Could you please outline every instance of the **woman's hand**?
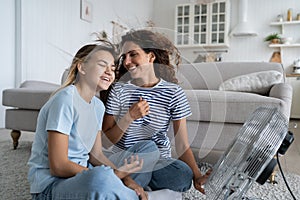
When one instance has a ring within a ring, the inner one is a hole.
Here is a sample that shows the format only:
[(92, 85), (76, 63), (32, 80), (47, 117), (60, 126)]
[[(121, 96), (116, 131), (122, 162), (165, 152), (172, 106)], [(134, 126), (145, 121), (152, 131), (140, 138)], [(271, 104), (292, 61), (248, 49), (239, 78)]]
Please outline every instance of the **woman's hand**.
[(202, 187), (206, 182), (208, 178), (212, 171), (213, 170), (208, 170), (205, 175), (202, 175), (198, 177), (195, 177), (193, 183), (194, 181), (194, 188), (201, 192), (201, 193), (205, 194), (204, 188)]
[(115, 170), (114, 171), (117, 176), (121, 179), (122, 179), (130, 174), (138, 171), (142, 169), (143, 163), (143, 159), (139, 159), (138, 156), (138, 155), (134, 156), (131, 156), (129, 163), (128, 162), (126, 158), (124, 161), (124, 165)]
[(135, 120), (145, 116), (145, 115), (149, 114), (149, 109), (150, 109), (149, 105), (147, 101), (142, 99), (142, 97), (140, 97), (140, 100), (132, 105), (129, 109), (129, 111), (128, 111), (132, 120)]

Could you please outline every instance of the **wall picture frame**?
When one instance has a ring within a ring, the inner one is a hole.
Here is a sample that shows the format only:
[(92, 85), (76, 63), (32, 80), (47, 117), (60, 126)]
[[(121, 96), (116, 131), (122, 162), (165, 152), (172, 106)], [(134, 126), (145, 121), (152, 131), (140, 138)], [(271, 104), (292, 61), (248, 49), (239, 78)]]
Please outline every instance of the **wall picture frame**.
[(91, 2), (89, 2), (85, 0), (81, 0), (81, 5), (80, 18), (85, 21), (90, 22), (92, 22), (92, 6)]

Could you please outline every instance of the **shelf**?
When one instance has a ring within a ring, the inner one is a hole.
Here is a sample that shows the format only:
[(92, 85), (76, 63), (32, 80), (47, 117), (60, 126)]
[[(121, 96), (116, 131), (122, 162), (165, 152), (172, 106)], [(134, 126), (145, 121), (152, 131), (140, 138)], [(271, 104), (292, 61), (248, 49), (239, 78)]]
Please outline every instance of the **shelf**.
[(300, 74), (292, 73), (290, 74), (286, 74), (286, 77), (300, 77)]
[(275, 26), (287, 25), (291, 25), (300, 24), (300, 20), (293, 20), (295, 21), (290, 21), (276, 22), (271, 22), (270, 25)]
[(289, 21), (275, 22), (271, 22), (270, 25), (273, 26), (281, 26), (281, 34), (284, 35), (284, 26), (287, 25), (300, 25), (300, 20), (295, 20), (293, 21)]
[(280, 48), (284, 47), (288, 48), (293, 47), (300, 47), (300, 43), (296, 43), (292, 44), (269, 44), (270, 49), (271, 48), (275, 48), (279, 47)]

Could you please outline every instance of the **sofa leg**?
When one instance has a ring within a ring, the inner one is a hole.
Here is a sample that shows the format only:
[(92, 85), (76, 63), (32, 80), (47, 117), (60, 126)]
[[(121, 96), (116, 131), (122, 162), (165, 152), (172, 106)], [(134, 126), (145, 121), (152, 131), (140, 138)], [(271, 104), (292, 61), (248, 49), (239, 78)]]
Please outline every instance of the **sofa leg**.
[(17, 130), (12, 130), (11, 132), (11, 136), (13, 140), (13, 145), (14, 149), (17, 149), (19, 142), (18, 141), (20, 137), (21, 133), (21, 131)]

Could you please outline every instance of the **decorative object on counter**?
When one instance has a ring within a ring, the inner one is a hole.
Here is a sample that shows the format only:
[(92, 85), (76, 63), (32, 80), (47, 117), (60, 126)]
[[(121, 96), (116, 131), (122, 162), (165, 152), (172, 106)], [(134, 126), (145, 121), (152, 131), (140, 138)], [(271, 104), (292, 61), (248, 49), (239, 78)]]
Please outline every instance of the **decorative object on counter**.
[(289, 8), (287, 12), (287, 21), (292, 21), (293, 19), (292, 10), (293, 12), (292, 8)]
[(293, 38), (291, 37), (282, 37), (281, 39), (281, 43), (284, 44), (291, 44), (293, 40)]
[(216, 58), (216, 53), (207, 53), (205, 61), (208, 62), (215, 62)]
[(296, 60), (295, 59), (294, 64), (295, 66), (300, 67), (300, 58)]
[(270, 60), (270, 62), (274, 62), (281, 63), (281, 53), (279, 52), (273, 52), (272, 56)]
[(281, 14), (280, 13), (277, 17), (277, 21), (279, 22), (283, 22), (283, 15)]
[(293, 73), (296, 74), (300, 74), (300, 66), (294, 66), (293, 69)]
[(298, 59), (294, 61), (293, 72), (293, 73), (298, 74), (300, 74), (300, 59)]
[(194, 63), (209, 62), (216, 62), (217, 60), (216, 53), (214, 53), (210, 52), (212, 53), (199, 54), (194, 61)]
[(264, 38), (264, 41), (269, 42), (272, 44), (279, 44), (281, 41), (281, 35), (278, 33), (273, 33), (269, 35)]
[(206, 62), (220, 62), (222, 61), (223, 53), (227, 53), (229, 51), (225, 49), (214, 49), (216, 50), (210, 49), (212, 50), (208, 50), (202, 49), (204, 50), (200, 50), (194, 51), (195, 54), (199, 54), (193, 62), (195, 63)]

